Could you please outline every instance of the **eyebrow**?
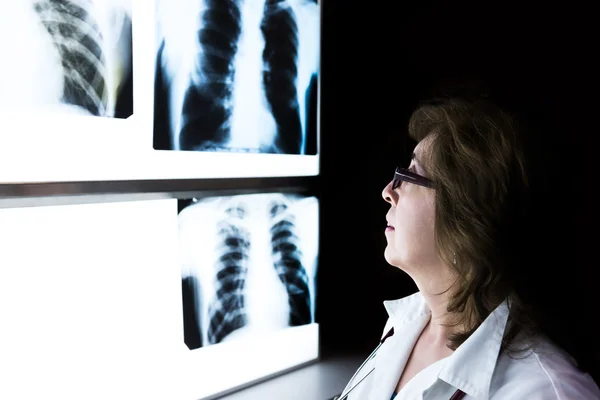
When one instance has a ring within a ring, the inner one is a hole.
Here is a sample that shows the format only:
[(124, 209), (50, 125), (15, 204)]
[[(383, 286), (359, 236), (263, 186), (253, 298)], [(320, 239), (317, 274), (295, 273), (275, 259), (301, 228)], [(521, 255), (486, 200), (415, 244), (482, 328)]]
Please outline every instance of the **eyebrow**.
[(413, 152), (412, 155), (411, 159), (418, 163), (419, 164), (421, 164), (417, 157), (415, 152)]
[(413, 151), (411, 158), (411, 159), (415, 161), (415, 163), (419, 165), (419, 166), (423, 171), (426, 176), (428, 174), (427, 171), (427, 170), (420, 161), (417, 157), (416, 153)]

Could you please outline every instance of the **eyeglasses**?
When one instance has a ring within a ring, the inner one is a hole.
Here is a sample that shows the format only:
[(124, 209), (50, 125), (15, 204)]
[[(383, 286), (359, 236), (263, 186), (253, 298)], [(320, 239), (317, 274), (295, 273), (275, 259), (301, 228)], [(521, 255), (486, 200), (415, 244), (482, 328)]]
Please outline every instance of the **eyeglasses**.
[(431, 180), (427, 178), (403, 168), (397, 167), (395, 171), (394, 176), (392, 182), (392, 190), (393, 190), (399, 187), (403, 181), (419, 185), (430, 188), (435, 189), (435, 183)]

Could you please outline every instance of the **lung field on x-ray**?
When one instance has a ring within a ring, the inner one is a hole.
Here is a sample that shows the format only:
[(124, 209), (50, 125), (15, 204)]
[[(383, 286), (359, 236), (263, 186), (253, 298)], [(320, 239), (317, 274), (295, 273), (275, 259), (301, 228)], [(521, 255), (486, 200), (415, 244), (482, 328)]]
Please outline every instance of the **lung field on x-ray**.
[(208, 8), (203, 14), (201, 28), (198, 33), (198, 39), (202, 52), (198, 54), (196, 78), (186, 91), (183, 103), (179, 141), (182, 149), (210, 150), (215, 149), (228, 138), (229, 132), (227, 124), (232, 114), (231, 98), (233, 94), (234, 71), (233, 62), (241, 30), (241, 11), (236, 1), (207, 0)]
[[(234, 0), (228, 1), (204, 0), (198, 8), (193, 24), (196, 30), (172, 28), (173, 7), (183, 7), (184, 2), (173, 2), (158, 9), (159, 19), (159, 43), (156, 62), (155, 95), (154, 148), (165, 150), (218, 151), (296, 154), (316, 154), (319, 33), (319, 6), (315, 2), (302, 0)], [(184, 54), (195, 54), (190, 61)]]
[(78, 104), (93, 115), (104, 115), (107, 104), (107, 89), (104, 75), (106, 70), (105, 58), (102, 49), (102, 34), (93, 16), (85, 9), (86, 1), (79, 4), (70, 1), (44, 0), (35, 2), (35, 8), (39, 15), (42, 22), (51, 36), (60, 55), (64, 71), (64, 82), (63, 101), (69, 104)]
[(34, 110), (51, 110), (83, 115), (123, 118), (127, 118), (133, 113), (131, 5), (131, 0), (18, 0), (4, 3), (0, 20), (0, 45), (3, 49), (4, 55), (0, 69), (0, 105), (4, 108)]
[(290, 312), (289, 317), (289, 326), (297, 326), (307, 324), (311, 322), (311, 310), (309, 286), (309, 279), (301, 258), (301, 252), (298, 243), (299, 239), (295, 232), (295, 216), (289, 212), (287, 204), (281, 202), (275, 202), (271, 203), (270, 215), (272, 225), (270, 229), (273, 260), (275, 269), (288, 294), (288, 300)]
[(265, 5), (265, 15), (261, 27), (265, 41), (265, 46), (263, 52), (263, 59), (265, 66), (263, 74), (263, 80), (266, 96), (272, 113), (277, 123), (277, 129), (280, 134), (276, 136), (274, 145), (284, 153), (299, 153), (302, 145), (302, 130), (297, 87), (296, 82), (298, 71), (297, 65), (299, 40), (298, 29), (293, 10), (288, 6), (283, 8), (284, 1), (267, 1)]
[(244, 302), (246, 277), (248, 272), (248, 253), (250, 245), (249, 231), (241, 225), (245, 215), (245, 209), (239, 205), (228, 209), (226, 213), (230, 218), (220, 221), (217, 227), (219, 240), (217, 251), (221, 254), (217, 264), (217, 271), (215, 279), (216, 290), (214, 300), (209, 304), (208, 315), (210, 320), (207, 335), (209, 344), (215, 344), (220, 342), (232, 332), (245, 326), (247, 322), (246, 311)]

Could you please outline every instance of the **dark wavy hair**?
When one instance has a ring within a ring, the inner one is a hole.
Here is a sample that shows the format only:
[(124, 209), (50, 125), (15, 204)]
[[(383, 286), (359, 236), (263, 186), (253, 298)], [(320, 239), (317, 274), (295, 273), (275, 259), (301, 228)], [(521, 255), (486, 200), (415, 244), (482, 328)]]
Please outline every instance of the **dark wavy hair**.
[[(458, 279), (450, 291), (451, 297), (447, 311), (457, 317), (453, 322), (464, 329), (448, 337), (448, 348), (455, 349), (469, 337), (492, 311), (506, 299), (509, 306), (509, 319), (502, 346), (502, 350), (518, 350), (510, 347), (517, 335), (533, 340), (524, 343), (534, 343), (535, 335), (544, 334), (574, 357), (583, 371), (590, 371), (594, 366), (594, 361), (582, 342), (581, 330), (574, 325), (578, 320), (571, 314), (573, 304), (560, 296), (570, 296), (578, 290), (552, 271), (552, 260), (545, 247), (555, 242), (548, 231), (551, 210), (543, 204), (552, 193), (551, 178), (548, 173), (542, 137), (534, 135), (534, 130), (485, 96), (463, 94), (459, 96), (436, 98), (423, 103), (414, 111), (409, 120), (409, 137), (418, 142), (426, 138), (431, 140), (422, 160), (430, 179), (436, 182), (435, 217), (435, 239), (440, 259), (455, 269)], [(568, 285), (573, 292), (563, 294), (564, 285)]]

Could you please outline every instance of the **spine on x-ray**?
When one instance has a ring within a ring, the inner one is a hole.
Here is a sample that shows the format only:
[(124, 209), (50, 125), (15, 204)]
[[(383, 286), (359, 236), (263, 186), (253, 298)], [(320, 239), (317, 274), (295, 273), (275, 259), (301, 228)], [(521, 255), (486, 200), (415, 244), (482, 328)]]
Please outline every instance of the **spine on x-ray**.
[(105, 77), (106, 71), (105, 60), (102, 49), (103, 36), (92, 14), (92, 0), (36, 0), (33, 5), (43, 24), (49, 33), (61, 59), (64, 77), (63, 96), (62, 100), (68, 104), (82, 107), (93, 115), (104, 116), (106, 112), (107, 100), (107, 91)]
[(206, 7), (200, 18), (200, 28), (197, 34), (199, 49), (196, 60), (191, 83), (184, 96), (181, 123), (181, 129), (179, 138), (181, 149), (186, 150), (215, 150), (223, 146), (229, 137), (229, 120), (232, 114), (232, 104), (231, 100), (234, 83), (234, 59), (241, 30), (241, 11), (238, 4), (239, 0), (206, 0)]

